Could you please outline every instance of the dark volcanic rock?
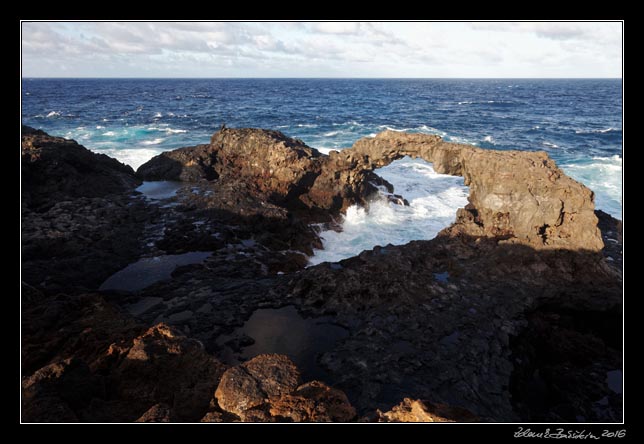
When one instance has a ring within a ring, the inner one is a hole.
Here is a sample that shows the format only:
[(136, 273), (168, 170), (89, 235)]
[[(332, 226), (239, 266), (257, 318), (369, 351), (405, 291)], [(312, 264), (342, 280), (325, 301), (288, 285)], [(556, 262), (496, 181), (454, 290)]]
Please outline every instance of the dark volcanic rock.
[(210, 145), (200, 145), (162, 153), (140, 167), (137, 172), (138, 176), (146, 180), (173, 180), (194, 181), (199, 179), (218, 180), (224, 183), (243, 181), (249, 193), (263, 201), (270, 202), (300, 213), (302, 217), (328, 219), (329, 213), (336, 214), (354, 203), (366, 204), (369, 197), (377, 192), (376, 185), (384, 185), (392, 190), (391, 185), (370, 171), (355, 170), (355, 164), (340, 161), (336, 158), (323, 155), (299, 140), (290, 138), (277, 131), (244, 128), (234, 129), (225, 128), (213, 134)]
[(103, 154), (93, 153), (72, 140), (50, 136), (44, 132), (22, 125), (22, 198), (26, 205), (35, 209), (49, 207), (57, 202), (82, 197), (102, 197), (131, 190), (140, 183), (131, 167), (123, 164)]
[(140, 415), (155, 404), (164, 403), (171, 407), (173, 419), (177, 421), (198, 421), (204, 414), (214, 391), (225, 369), (223, 365), (205, 352), (201, 343), (180, 334), (174, 329), (163, 324), (158, 324), (139, 337), (135, 338), (131, 347), (116, 366), (111, 369), (108, 379), (111, 388), (110, 396), (128, 405), (128, 409), (133, 411), (140, 410)]
[(131, 168), (105, 155), (93, 153), (72, 140), (51, 136), (23, 125), (22, 140), (22, 263), (23, 280), (30, 285), (51, 294), (59, 291), (70, 292), (97, 288), (107, 277), (133, 260), (140, 254), (139, 236), (143, 228), (143, 221), (148, 217), (145, 203), (141, 201), (132, 202), (129, 195), (140, 182)]
[[(44, 300), (29, 312), (29, 320), (22, 325), (30, 330), (23, 337), (23, 370), (27, 376), (23, 377), (23, 421), (30, 422), (84, 421), (88, 422), (141, 421), (198, 421), (207, 412), (210, 400), (226, 367), (203, 350), (203, 346), (196, 340), (187, 338), (172, 328), (162, 324), (157, 325), (140, 334), (142, 328), (102, 299), (91, 295), (75, 297), (60, 307), (63, 311), (48, 313), (47, 306), (56, 305), (54, 300)], [(51, 362), (32, 373), (30, 369), (47, 360)], [(30, 334), (36, 328), (38, 333)]]
[[(621, 368), (620, 318), (622, 297), (621, 224), (607, 215), (594, 211), (592, 191), (564, 175), (544, 153), (500, 152), (447, 143), (434, 136), (386, 132), (357, 142), (353, 148), (326, 156), (276, 131), (225, 128), (214, 135), (210, 144), (163, 153), (139, 169), (138, 177), (186, 181), (169, 206), (132, 196), (132, 174), (104, 159), (95, 161), (100, 171), (83, 169), (86, 156), (95, 156), (74, 143), (25, 128), (22, 165), (34, 180), (23, 199), (23, 414), (27, 421), (352, 421), (358, 413), (374, 421), (505, 421), (528, 420), (563, 421), (613, 421), (621, 419), (621, 394), (611, 391), (604, 379)], [(456, 222), (431, 241), (417, 241), (401, 246), (379, 246), (336, 264), (323, 264), (303, 269), (313, 246), (321, 246), (311, 222), (325, 222), (353, 203), (366, 205), (380, 184), (393, 190), (372, 171), (406, 155), (431, 161), (438, 172), (463, 175), (471, 193), (467, 207), (459, 211)], [(304, 317), (328, 316), (349, 333), (314, 359), (329, 378), (301, 384), (298, 370), (286, 356), (264, 354), (227, 370), (214, 356), (224, 356), (226, 337), (260, 308), (277, 308), (292, 304)], [(136, 292), (93, 294), (84, 289), (95, 288), (110, 274), (143, 255), (178, 254), (192, 251), (213, 252), (203, 263), (176, 268), (171, 277)], [(87, 173), (100, 176), (96, 190), (75, 192)], [(46, 190), (47, 183), (61, 179), (62, 185)]]

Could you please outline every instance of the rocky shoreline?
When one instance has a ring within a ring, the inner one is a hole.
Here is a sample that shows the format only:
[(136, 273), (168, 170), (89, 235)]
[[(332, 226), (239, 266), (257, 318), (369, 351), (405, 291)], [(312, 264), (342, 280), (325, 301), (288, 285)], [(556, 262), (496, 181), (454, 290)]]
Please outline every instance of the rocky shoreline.
[[(136, 170), (67, 140), (22, 126), (22, 418), (24, 422), (237, 421), (477, 421), (610, 422), (622, 420), (621, 384), (613, 381), (622, 367), (622, 289), (621, 222), (594, 208), (592, 192), (560, 171), (546, 153), (490, 150), (444, 142), (437, 136), (388, 132), (357, 141), (352, 148), (326, 155), (276, 131), (221, 128), (207, 144), (164, 152)], [(469, 205), (458, 211), (455, 222), (430, 241), (416, 241), (400, 246), (377, 246), (350, 259), (307, 267), (307, 257), (321, 245), (315, 223), (330, 226), (350, 204), (368, 205), (381, 188), (396, 191), (373, 171), (405, 156), (424, 158), (439, 172), (463, 176), (470, 189)], [(164, 261), (171, 265), (156, 281), (139, 287), (98, 290), (111, 275), (130, 271), (132, 283), (140, 282), (136, 267)], [(155, 198), (135, 190), (143, 181), (177, 181), (174, 192)], [(271, 334), (287, 338), (286, 355), (260, 349)], [(198, 262), (176, 262), (194, 252), (207, 252)], [(289, 332), (288, 322), (297, 322), (301, 329)]]

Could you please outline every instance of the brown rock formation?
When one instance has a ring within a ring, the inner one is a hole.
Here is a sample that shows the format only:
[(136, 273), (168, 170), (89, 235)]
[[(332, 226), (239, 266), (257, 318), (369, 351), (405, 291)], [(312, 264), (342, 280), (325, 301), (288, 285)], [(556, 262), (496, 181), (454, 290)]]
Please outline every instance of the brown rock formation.
[(149, 179), (203, 179), (242, 180), (253, 185), (255, 191), (270, 201), (291, 209), (317, 210), (328, 213), (337, 213), (356, 203), (365, 204), (377, 190), (376, 185), (391, 186), (373, 173), (374, 169), (385, 166), (405, 156), (420, 158), (433, 163), (437, 172), (463, 176), (470, 189), (469, 204), (458, 212), (456, 224), (449, 229), (452, 234), (501, 237), (512, 243), (526, 244), (536, 248), (562, 248), (574, 250), (601, 251), (603, 244), (594, 212), (593, 193), (583, 185), (563, 174), (545, 152), (503, 151), (486, 150), (471, 146), (444, 142), (437, 136), (386, 131), (373, 138), (364, 138), (356, 142), (352, 148), (322, 156), (318, 151), (274, 131), (250, 129), (223, 129), (212, 136), (211, 144), (177, 150), (161, 154), (139, 168), (137, 175)]
[(583, 185), (563, 174), (545, 152), (505, 151), (488, 150), (466, 145), (443, 142), (439, 136), (384, 131), (373, 138), (364, 138), (356, 142), (352, 148), (335, 155), (344, 157), (346, 162), (359, 165), (364, 169), (379, 168), (405, 156), (420, 158), (433, 163), (435, 170), (440, 173), (463, 176), (470, 189), (469, 204), (458, 211), (456, 223), (447, 230), (452, 234), (463, 234), (473, 236), (507, 237), (508, 242), (524, 244), (537, 248), (601, 251), (603, 244), (594, 212), (593, 193)]
[[(233, 414), (243, 422), (344, 422), (352, 420), (356, 413), (343, 392), (330, 387), (319, 381), (314, 381), (298, 386), (300, 377), (299, 372), (296, 367), (285, 355), (260, 355), (239, 366), (228, 369), (224, 374), (215, 393), (216, 405), (226, 412)], [(202, 422), (222, 422), (222, 414), (214, 410), (202, 418)]]
[(389, 411), (384, 413), (378, 411), (377, 416), (377, 422), (478, 422), (478, 418), (470, 412), (465, 409), (450, 406), (438, 403), (432, 403), (428, 401), (416, 400), (405, 398), (399, 405), (395, 406)]
[(145, 180), (173, 180), (194, 181), (202, 179), (217, 180), (228, 183), (241, 181), (263, 200), (280, 205), (292, 210), (313, 210), (319, 218), (345, 209), (355, 202), (366, 204), (368, 197), (378, 191), (374, 184), (381, 184), (391, 189), (391, 185), (370, 171), (355, 170), (354, 165), (325, 156), (297, 139), (290, 138), (277, 131), (243, 128), (235, 129), (225, 128), (212, 135), (210, 144), (184, 148), (162, 153), (140, 167), (136, 175)]

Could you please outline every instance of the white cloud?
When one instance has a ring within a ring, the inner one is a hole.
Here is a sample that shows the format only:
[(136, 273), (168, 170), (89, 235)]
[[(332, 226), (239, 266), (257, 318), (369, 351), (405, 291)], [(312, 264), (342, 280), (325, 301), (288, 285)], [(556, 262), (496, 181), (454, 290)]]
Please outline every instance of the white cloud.
[(237, 76), (288, 76), (321, 77), (325, 76), (368, 77), (535, 77), (544, 76), (577, 77), (590, 76), (621, 77), (621, 23), (584, 23), (580, 22), (528, 23), (486, 22), (482, 23), (350, 22), (279, 23), (211, 22), (24, 22), (22, 26), (22, 67), (24, 76)]

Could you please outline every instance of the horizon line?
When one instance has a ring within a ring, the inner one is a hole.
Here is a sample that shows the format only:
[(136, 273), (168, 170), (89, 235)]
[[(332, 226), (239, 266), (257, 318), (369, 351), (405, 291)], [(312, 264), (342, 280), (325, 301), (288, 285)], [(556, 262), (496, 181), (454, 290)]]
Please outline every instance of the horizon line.
[(105, 77), (85, 76), (78, 77), (68, 76), (63, 77), (59, 76), (48, 77), (42, 76), (22, 76), (20, 80), (29, 79), (106, 79), (139, 80), (152, 79), (156, 80), (175, 79), (195, 80), (244, 79), (265, 79), (272, 80), (276, 79), (291, 80), (323, 80), (327, 79), (332, 80), (623, 80), (623, 77), (343, 77), (339, 76), (323, 77), (264, 77), (260, 76), (234, 77), (190, 77), (186, 76), (174, 77), (158, 77), (154, 76), (146, 77), (125, 77), (109, 76)]

